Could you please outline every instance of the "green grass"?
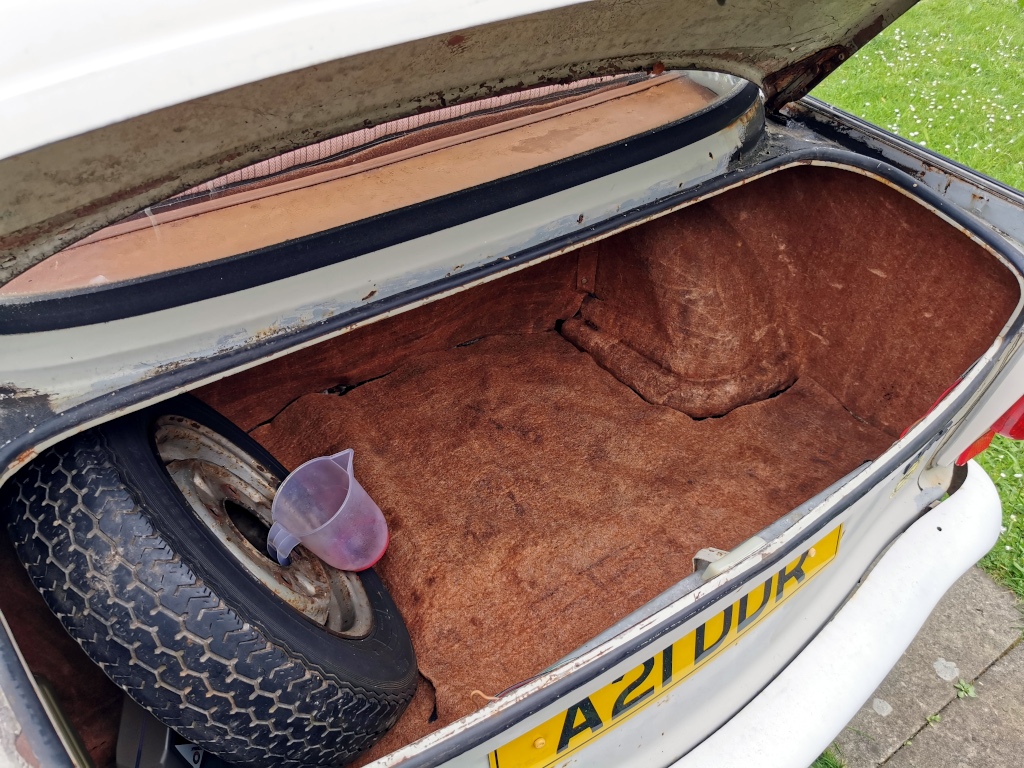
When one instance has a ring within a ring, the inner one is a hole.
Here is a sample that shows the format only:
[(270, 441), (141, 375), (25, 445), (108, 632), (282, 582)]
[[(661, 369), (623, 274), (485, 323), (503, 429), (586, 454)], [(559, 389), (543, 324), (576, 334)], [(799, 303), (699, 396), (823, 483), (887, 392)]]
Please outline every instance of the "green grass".
[(813, 92), (815, 96), (1017, 188), (1024, 188), (1024, 13), (1017, 0), (923, 0), (849, 60)]
[[(1024, 189), (1024, 0), (922, 0), (821, 84), (812, 94), (845, 110), (1017, 188)], [(995, 548), (979, 564), (994, 577), (1024, 599), (1024, 444), (998, 438), (978, 460), (994, 479), (1003, 503), (1004, 529)]]
[(833, 745), (833, 747), (827, 748), (815, 761), (809, 768), (845, 768), (846, 764), (838, 748)]
[(997, 437), (990, 448), (979, 457), (979, 461), (996, 483), (1003, 506), (1003, 532), (995, 547), (979, 564), (995, 578), (1009, 587), (1019, 596), (1024, 597), (1024, 493), (1024, 444)]

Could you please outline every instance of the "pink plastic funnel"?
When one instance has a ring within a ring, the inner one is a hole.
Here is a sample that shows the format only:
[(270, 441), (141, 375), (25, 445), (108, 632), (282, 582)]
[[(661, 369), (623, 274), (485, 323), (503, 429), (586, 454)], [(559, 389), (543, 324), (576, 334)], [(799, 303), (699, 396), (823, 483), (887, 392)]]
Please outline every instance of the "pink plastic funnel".
[(273, 523), (268, 538), (268, 552), (282, 564), (288, 564), (290, 551), (300, 543), (327, 563), (342, 570), (359, 571), (372, 567), (386, 551), (389, 537), (386, 521), (379, 508), (356, 480), (353, 471), (353, 451), (349, 449), (333, 456), (315, 458), (303, 464), (286, 477), (279, 488), (272, 504)]

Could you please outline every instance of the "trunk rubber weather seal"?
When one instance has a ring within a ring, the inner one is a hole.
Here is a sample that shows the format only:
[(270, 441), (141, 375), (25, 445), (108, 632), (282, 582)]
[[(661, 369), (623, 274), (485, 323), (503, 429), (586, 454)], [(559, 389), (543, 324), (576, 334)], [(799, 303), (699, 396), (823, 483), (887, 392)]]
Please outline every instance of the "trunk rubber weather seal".
[(0, 335), (51, 331), (118, 320), (210, 299), (267, 284), (372, 253), (394, 245), (431, 234), (555, 194), (660, 157), (714, 135), (748, 111), (759, 99), (759, 88), (749, 83), (700, 111), (666, 125), (593, 150), (529, 170), (355, 222), (238, 255), (106, 286), (26, 297), (10, 297), (0, 302)]

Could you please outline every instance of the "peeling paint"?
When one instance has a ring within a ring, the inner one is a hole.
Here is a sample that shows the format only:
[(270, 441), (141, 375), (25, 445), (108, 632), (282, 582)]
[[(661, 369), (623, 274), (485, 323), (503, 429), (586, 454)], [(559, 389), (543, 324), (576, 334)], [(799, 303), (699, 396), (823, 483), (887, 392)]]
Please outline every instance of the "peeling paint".
[[(20, 387), (14, 384), (0, 385), (0, 436), (5, 439), (5, 445), (19, 435), (31, 433), (42, 423), (54, 415), (50, 396), (31, 387)], [(18, 466), (33, 458), (36, 453), (33, 448), (21, 452), (16, 461)]]

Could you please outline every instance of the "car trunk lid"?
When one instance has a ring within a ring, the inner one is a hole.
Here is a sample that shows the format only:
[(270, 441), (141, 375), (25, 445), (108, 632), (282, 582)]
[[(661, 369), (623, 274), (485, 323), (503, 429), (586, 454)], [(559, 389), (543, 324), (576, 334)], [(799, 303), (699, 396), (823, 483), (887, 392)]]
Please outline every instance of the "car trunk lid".
[[(620, 72), (697, 68), (736, 74), (762, 86), (771, 110), (799, 97), (914, 3), (903, 0), (872, 2), (780, 0), (775, 2), (649, 0), (638, 2), (436, 3), (301, 4), (285, 10), (221, 0), (186, 18), (178, 7), (128, 11), (112, 0), (103, 13), (70, 5), (55, 17), (50, 6), (18, 13), (4, 28), (7, 74), (0, 78), (0, 117), (8, 127), (0, 143), (0, 285), (52, 253), (110, 223), (194, 185), (268, 157), (338, 134), (427, 110), (525, 88)], [(141, 44), (124, 47), (125, 38)]]

